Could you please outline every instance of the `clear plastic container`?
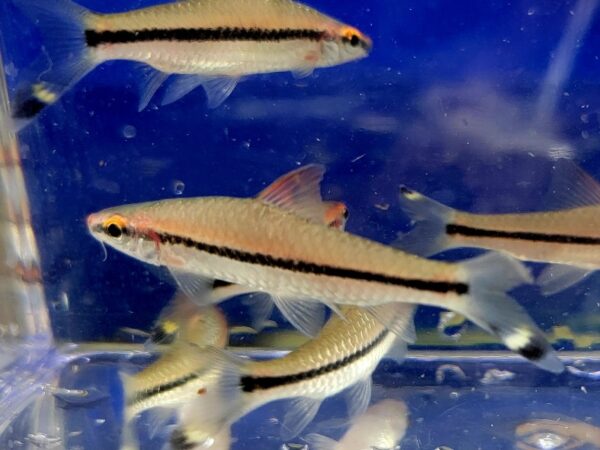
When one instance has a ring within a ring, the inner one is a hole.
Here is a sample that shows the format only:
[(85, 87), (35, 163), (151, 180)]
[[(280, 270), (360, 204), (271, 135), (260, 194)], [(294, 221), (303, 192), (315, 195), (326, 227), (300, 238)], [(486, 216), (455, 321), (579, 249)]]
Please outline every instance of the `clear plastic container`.
[[(140, 66), (123, 60), (99, 65), (15, 135), (9, 109), (30, 62), (44, 57), (49, 42), (34, 21), (8, 0), (0, 5), (0, 425), (0, 448), (115, 449), (120, 447), (125, 413), (121, 373), (132, 373), (150, 364), (158, 355), (143, 344), (145, 336), (176, 291), (172, 280), (165, 274), (111, 249), (104, 250), (87, 232), (85, 217), (105, 207), (160, 199), (214, 195), (252, 197), (283, 173), (305, 164), (320, 163), (328, 167), (322, 190), (325, 199), (344, 200), (350, 213), (346, 231), (388, 244), (411, 227), (409, 219), (398, 205), (398, 187), (404, 184), (455, 208), (480, 213), (543, 211), (551, 206), (553, 169), (558, 158), (571, 158), (594, 178), (600, 180), (600, 25), (597, 0), (516, 2), (420, 1), (345, 2), (314, 0), (309, 5), (362, 30), (374, 40), (369, 58), (316, 72), (300, 80), (285, 72), (244, 78), (221, 107), (209, 110), (201, 88), (168, 106), (154, 100), (139, 113)], [(598, 332), (600, 322), (598, 277), (594, 274), (566, 291), (545, 297), (536, 286), (524, 286), (512, 292), (557, 349), (568, 370), (558, 375), (545, 372), (506, 350), (500, 342), (474, 326), (429, 307), (420, 307), (416, 317), (417, 339), (403, 364), (384, 360), (373, 375), (372, 405), (389, 398), (407, 403), (407, 431), (398, 445), (403, 449), (543, 449), (600, 448)], [(285, 402), (270, 403), (238, 420), (232, 427), (232, 449), (326, 449), (309, 446), (308, 433), (318, 433), (340, 440), (349, 427), (343, 394), (325, 401), (314, 421), (298, 437), (286, 442), (280, 438), (281, 419), (290, 406)], [(230, 351), (258, 358), (280, 357), (305, 341), (276, 311), (275, 326), (257, 335), (248, 330), (249, 308), (242, 298), (221, 304), (231, 326), (237, 327), (230, 340)], [(144, 413), (134, 425), (142, 449), (167, 448), (176, 425), (174, 417), (158, 426), (151, 413)], [(160, 2), (80, 0), (83, 6), (105, 13), (127, 11)], [(460, 250), (442, 255), (442, 260), (475, 256), (477, 250)], [(544, 268), (541, 264), (528, 264), (536, 275)]]

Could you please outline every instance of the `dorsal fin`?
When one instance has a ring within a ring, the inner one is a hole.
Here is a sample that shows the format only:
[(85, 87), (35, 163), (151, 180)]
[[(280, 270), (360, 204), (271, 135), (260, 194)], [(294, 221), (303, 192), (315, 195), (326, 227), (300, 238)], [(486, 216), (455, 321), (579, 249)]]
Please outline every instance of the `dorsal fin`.
[(312, 164), (301, 167), (282, 176), (258, 194), (257, 198), (266, 203), (273, 205), (320, 224), (324, 223), (325, 209), (320, 192), (320, 184), (325, 172), (324, 166), (316, 164)]
[(600, 183), (591, 176), (575, 163), (573, 161), (565, 159), (558, 159), (554, 165), (552, 178), (549, 191), (547, 197), (546, 207), (551, 210), (568, 209), (600, 204)]

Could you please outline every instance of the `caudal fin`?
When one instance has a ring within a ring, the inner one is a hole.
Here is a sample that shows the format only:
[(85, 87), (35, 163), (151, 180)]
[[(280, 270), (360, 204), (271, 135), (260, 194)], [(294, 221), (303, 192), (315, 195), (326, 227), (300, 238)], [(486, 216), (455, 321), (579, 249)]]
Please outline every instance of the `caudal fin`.
[(65, 91), (95, 66), (86, 43), (86, 26), (94, 16), (89, 11), (69, 0), (40, 1), (36, 0), (13, 0), (16, 5), (40, 27), (45, 40), (44, 57), (25, 71), (22, 79), (19, 83), (12, 107), (12, 115), (16, 127), (20, 128), (34, 118), (46, 107), (56, 102)]
[(423, 256), (430, 256), (452, 247), (446, 235), (446, 226), (450, 218), (453, 213), (452, 209), (415, 191), (403, 186), (400, 190), (399, 200), (401, 208), (411, 219), (414, 227), (408, 232), (403, 234), (399, 234), (397, 239), (393, 245), (407, 252)]
[(524, 265), (509, 256), (498, 253), (487, 253), (482, 256), (470, 260), (462, 264), (469, 278), (469, 296), (465, 297), (466, 301), (463, 310), (459, 311), (472, 321), (490, 333), (500, 338), (509, 349), (518, 353), (540, 367), (551, 372), (558, 373), (563, 371), (564, 367), (543, 333), (536, 325), (524, 309), (512, 298), (508, 296), (506, 292), (520, 285), (532, 282), (531, 275)]

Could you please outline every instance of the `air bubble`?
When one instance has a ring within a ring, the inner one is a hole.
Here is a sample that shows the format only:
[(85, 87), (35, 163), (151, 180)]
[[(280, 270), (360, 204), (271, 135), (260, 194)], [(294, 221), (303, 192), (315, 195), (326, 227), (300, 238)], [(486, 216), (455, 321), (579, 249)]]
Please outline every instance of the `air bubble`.
[(528, 16), (532, 16), (536, 13), (536, 9), (532, 7), (528, 9), (527, 14)]
[(127, 139), (130, 139), (135, 138), (136, 134), (137, 134), (137, 130), (134, 126), (130, 125), (127, 125), (123, 127), (122, 132), (123, 136)]
[(182, 195), (184, 191), (185, 187), (185, 185), (183, 181), (179, 180), (175, 180), (172, 185), (172, 188), (175, 195)]

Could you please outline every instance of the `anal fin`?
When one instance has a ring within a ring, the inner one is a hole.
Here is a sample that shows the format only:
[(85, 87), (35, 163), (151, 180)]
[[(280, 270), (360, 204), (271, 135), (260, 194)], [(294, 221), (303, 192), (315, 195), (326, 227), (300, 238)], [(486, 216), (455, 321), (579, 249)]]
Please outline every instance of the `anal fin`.
[(142, 65), (139, 70), (141, 79), (140, 84), (140, 99), (138, 108), (138, 112), (140, 112), (147, 108), (148, 105), (162, 84), (166, 81), (170, 74), (168, 74), (158, 71), (146, 65)]
[(300, 397), (293, 400), (283, 420), (281, 432), (281, 437), (285, 442), (297, 436), (311, 423), (318, 411), (322, 402), (322, 400), (305, 397)]
[(547, 296), (555, 294), (576, 284), (593, 272), (593, 270), (568, 265), (558, 264), (551, 264), (546, 267), (537, 278), (536, 282), (540, 287), (542, 294)]

